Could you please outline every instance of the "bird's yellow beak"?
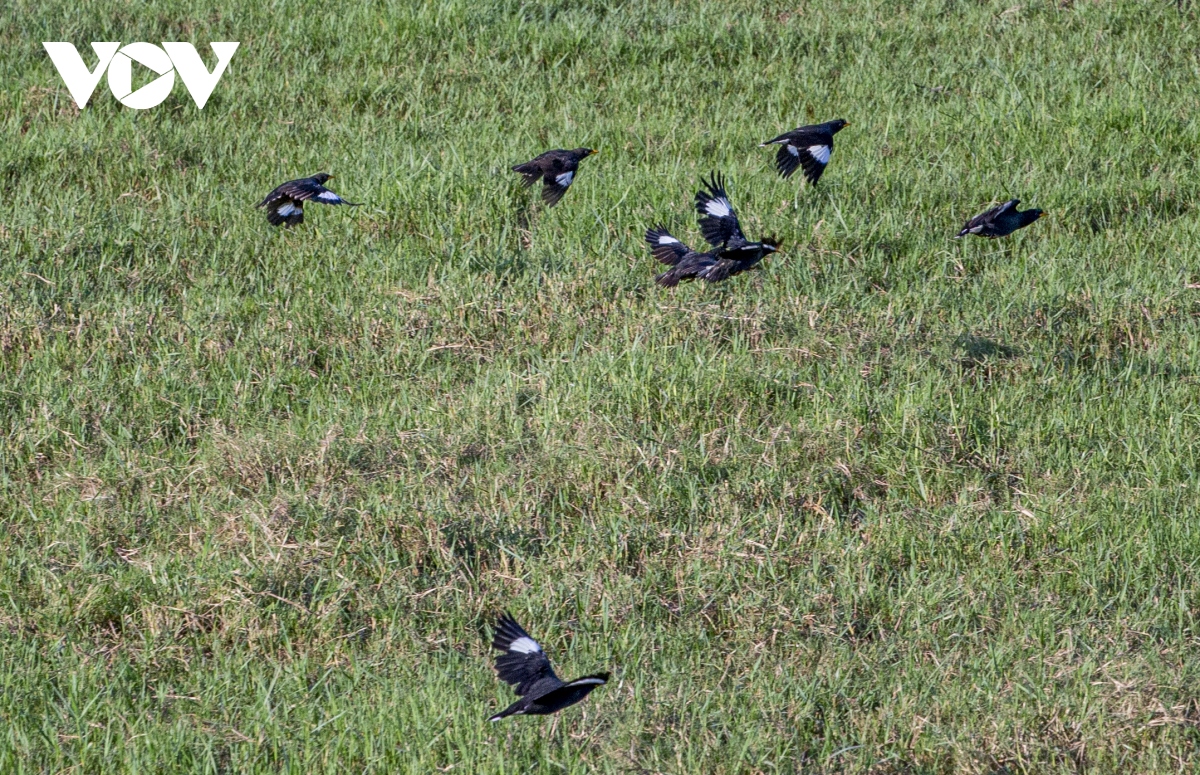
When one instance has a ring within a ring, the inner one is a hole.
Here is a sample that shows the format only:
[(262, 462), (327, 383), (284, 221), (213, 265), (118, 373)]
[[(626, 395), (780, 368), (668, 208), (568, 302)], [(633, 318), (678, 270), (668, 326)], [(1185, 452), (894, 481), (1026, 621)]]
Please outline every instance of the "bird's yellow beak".
[(589, 155), (593, 155), (599, 153), (599, 150), (597, 149), (591, 149)]

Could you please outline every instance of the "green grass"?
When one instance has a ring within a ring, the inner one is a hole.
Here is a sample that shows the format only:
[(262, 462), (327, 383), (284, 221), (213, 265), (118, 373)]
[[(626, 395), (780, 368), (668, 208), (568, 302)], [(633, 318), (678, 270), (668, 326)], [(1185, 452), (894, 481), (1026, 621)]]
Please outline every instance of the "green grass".
[[(1199, 23), (1192, 3), (747, 0), (385, 3), (12, 1), (0, 8), (0, 267), (0, 769), (5, 772), (956, 773), (1184, 773), (1200, 767), (1200, 480), (1198, 199)], [(79, 113), (40, 45), (48, 41), (121, 40), (190, 40), (242, 42), (203, 113), (182, 90), (150, 112), (121, 108), (102, 85)], [(659, 221), (696, 243), (690, 197), (709, 169), (724, 170), (749, 233), (782, 235), (786, 252), (725, 285), (657, 289), (641, 231)], [(513, 697), (494, 677), (484, 636), (496, 610), (509, 607), (545, 645), (564, 676), (612, 668), (614, 681), (556, 719), (483, 720)], [(850, 119), (819, 188), (777, 178), (761, 142), (794, 125), (837, 117)], [(303, 228), (275, 231), (252, 205), (280, 181), (325, 169), (358, 209), (311, 207)], [(507, 168), (548, 147), (598, 146), (559, 208), (545, 211)], [(967, 216), (1013, 195), (1051, 216), (1002, 242), (949, 240)]]

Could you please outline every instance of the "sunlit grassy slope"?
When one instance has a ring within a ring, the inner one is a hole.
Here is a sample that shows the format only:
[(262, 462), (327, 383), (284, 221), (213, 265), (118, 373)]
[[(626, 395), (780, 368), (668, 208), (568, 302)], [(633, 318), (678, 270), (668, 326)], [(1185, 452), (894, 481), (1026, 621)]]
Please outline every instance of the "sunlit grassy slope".
[[(1198, 268), (1199, 28), (1193, 3), (768, 0), (367, 3), (8, 1), (0, 10), (0, 770), (5, 772), (518, 773), (1184, 773), (1200, 767), (1200, 545)], [(242, 45), (203, 113), (182, 89), (153, 111), (130, 111), (101, 89), (79, 113), (40, 44), (95, 40), (195, 41), (238, 40)], [(689, 242), (700, 238), (689, 206), (700, 175), (723, 170), (750, 235), (780, 234), (786, 252), (725, 285), (657, 289), (641, 232), (660, 220)], [(490, 670), (486, 626), (501, 607), (523, 620), (565, 676), (612, 668), (614, 681), (556, 719), (483, 720), (513, 697)], [(761, 141), (803, 122), (849, 118), (819, 187), (777, 177)], [(272, 230), (252, 205), (280, 181), (325, 170), (359, 209), (311, 207), (302, 229)], [(596, 146), (560, 207), (545, 211), (507, 168), (548, 147)], [(1052, 215), (1003, 242), (949, 240), (967, 216), (1013, 195)]]

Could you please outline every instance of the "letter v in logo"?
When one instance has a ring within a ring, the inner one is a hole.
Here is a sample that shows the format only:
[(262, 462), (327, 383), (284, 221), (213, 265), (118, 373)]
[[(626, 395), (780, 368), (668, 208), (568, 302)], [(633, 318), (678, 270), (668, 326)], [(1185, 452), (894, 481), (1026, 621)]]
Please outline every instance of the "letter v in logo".
[(88, 70), (80, 55), (73, 44), (68, 42), (45, 42), (43, 45), (80, 110), (85, 107), (104, 73), (120, 46), (120, 42), (93, 42), (91, 45), (98, 58), (98, 63), (93, 71)]
[(208, 72), (201, 58), (192, 44), (180, 42), (163, 42), (162, 46), (166, 51), (178, 73), (199, 109), (203, 109), (233, 56), (240, 44), (236, 42), (211, 42), (210, 46), (217, 58), (217, 63), (211, 73)]

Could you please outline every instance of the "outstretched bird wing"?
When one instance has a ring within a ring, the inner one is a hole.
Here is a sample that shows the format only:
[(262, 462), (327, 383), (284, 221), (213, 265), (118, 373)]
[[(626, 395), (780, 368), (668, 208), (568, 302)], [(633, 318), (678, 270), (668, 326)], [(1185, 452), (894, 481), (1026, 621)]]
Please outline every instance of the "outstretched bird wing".
[(749, 262), (756, 262), (769, 253), (774, 252), (774, 242), (770, 249), (763, 243), (747, 243), (741, 246), (719, 251), (716, 251), (719, 258), (723, 260), (729, 260), (740, 263)]
[(955, 239), (971, 234), (978, 234), (998, 217), (1008, 211), (1014, 211), (1020, 200), (1012, 199), (1002, 204), (992, 208), (969, 219), (957, 235)]
[(496, 659), (495, 667), (500, 679), (513, 686), (517, 695), (524, 696), (535, 684), (548, 678), (555, 682), (561, 683), (553, 671), (550, 664), (539, 643), (529, 636), (510, 614), (505, 611), (498, 619), (492, 644), (493, 648), (506, 652)]
[(802, 127), (779, 136), (761, 145), (777, 144), (781, 146), (777, 152), (776, 166), (782, 177), (789, 178), (798, 167), (803, 167), (805, 176), (811, 184), (815, 184), (821, 176), (830, 159), (833, 147), (833, 135), (823, 124), (810, 127)]
[(782, 177), (786, 179), (792, 175), (801, 164), (800, 155), (800, 147), (789, 144), (784, 144), (779, 149), (776, 156), (776, 167)]
[(712, 253), (700, 253), (690, 252), (673, 267), (655, 277), (655, 282), (664, 287), (676, 287), (681, 281), (695, 278), (718, 261)]
[(274, 201), (281, 199), (289, 199), (296, 202), (306, 201), (310, 200), (332, 205), (343, 204), (351, 206), (357, 206), (361, 203), (350, 202), (311, 179), (300, 179), (283, 183), (270, 193), (257, 207), (262, 207)]
[[(816, 143), (812, 145), (801, 147), (799, 151), (799, 163), (803, 167), (806, 179), (812, 184), (816, 184), (830, 160), (832, 149), (832, 143), (828, 144)], [(793, 148), (789, 144), (788, 149)]]
[(990, 212), (993, 217), (998, 216), (1009, 211), (1015, 211), (1020, 202), (1020, 199), (1012, 199), (995, 208)]
[(355, 203), (344, 199), (335, 193), (321, 185), (315, 183), (311, 183), (298, 195), (293, 196), (294, 199), (301, 200), (310, 200), (319, 202), (324, 204), (337, 205), (359, 206), (362, 203)]
[(554, 206), (565, 194), (572, 183), (575, 173), (574, 169), (560, 172), (546, 172), (543, 178), (542, 200), (549, 206)]
[(743, 268), (743, 262), (727, 259), (721, 259), (697, 274), (697, 277), (712, 283), (722, 282)]
[(671, 266), (678, 264), (690, 251), (689, 247), (670, 234), (661, 224), (648, 230), (645, 235), (645, 239), (655, 259), (664, 264)]
[(705, 240), (714, 246), (737, 246), (745, 241), (735, 211), (727, 196), (724, 178), (719, 175), (713, 175), (710, 181), (700, 180), (705, 188), (697, 193), (695, 199), (696, 210), (700, 216), (699, 225)]

